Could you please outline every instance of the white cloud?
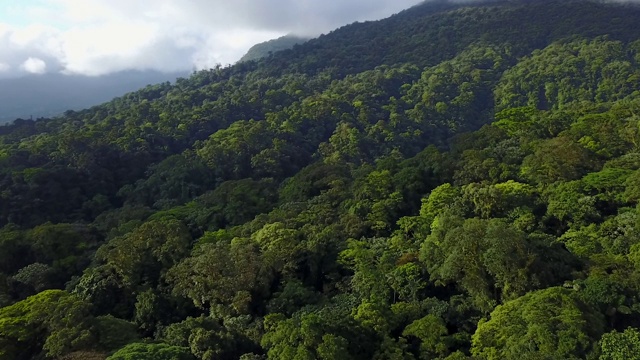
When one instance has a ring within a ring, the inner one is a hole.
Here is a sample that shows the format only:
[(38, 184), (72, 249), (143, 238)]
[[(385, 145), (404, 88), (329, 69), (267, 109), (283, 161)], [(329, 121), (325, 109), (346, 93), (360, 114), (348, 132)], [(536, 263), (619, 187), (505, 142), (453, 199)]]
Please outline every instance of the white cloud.
[(6, 72), (10, 70), (11, 70), (11, 66), (8, 64), (4, 63), (0, 63), (0, 73)]
[(29, 57), (21, 66), (22, 69), (29, 73), (36, 74), (44, 74), (46, 71), (47, 66), (45, 62), (41, 59), (37, 58)]
[(164, 71), (186, 70), (211, 67), (218, 63), (225, 64), (236, 62), (253, 44), (288, 34), (317, 35), (351, 22), (385, 17), (421, 1), (418, 0), (233, 0), (39, 0), (39, 4), (24, 9), (35, 23), (25, 26), (0, 24), (0, 61), (11, 68), (29, 72), (42, 71), (62, 71), (68, 73), (95, 75), (130, 69), (152, 69)]

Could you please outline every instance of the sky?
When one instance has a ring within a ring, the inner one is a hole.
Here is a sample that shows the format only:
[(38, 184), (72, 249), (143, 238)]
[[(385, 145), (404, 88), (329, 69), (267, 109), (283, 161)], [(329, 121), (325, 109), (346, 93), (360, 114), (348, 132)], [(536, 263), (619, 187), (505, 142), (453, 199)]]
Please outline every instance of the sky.
[(234, 63), (254, 44), (292, 33), (297, 35), (316, 36), (352, 22), (385, 18), (422, 1), (419, 0), (0, 0), (0, 78), (21, 76), (27, 74), (62, 73), (95, 76), (126, 70), (155, 70), (167, 72), (209, 68), (219, 64), (225, 65)]

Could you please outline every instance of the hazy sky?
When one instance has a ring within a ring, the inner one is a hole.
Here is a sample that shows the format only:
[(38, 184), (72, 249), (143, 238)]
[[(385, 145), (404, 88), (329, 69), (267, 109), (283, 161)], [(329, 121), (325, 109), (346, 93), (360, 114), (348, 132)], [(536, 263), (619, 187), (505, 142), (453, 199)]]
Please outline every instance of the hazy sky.
[(386, 17), (420, 2), (420, 0), (0, 0), (0, 78), (30, 73), (61, 72), (91, 75), (98, 75), (127, 69), (151, 69), (169, 71), (211, 67), (218, 63), (225, 64), (236, 62), (253, 44), (291, 33), (306, 35), (317, 35), (349, 23)]

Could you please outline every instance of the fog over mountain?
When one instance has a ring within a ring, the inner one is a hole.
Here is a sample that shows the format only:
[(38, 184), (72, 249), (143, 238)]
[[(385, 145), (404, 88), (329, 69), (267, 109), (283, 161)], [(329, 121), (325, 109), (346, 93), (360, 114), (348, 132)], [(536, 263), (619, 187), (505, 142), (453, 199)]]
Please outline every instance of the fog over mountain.
[(322, 2), (283, 0), (272, 1), (248, 0), (237, 1), (173, 0), (88, 0), (80, 2), (72, 0), (31, 0), (19, 2), (13, 1), (0, 3), (0, 78), (32, 73), (38, 74), (63, 72), (73, 74), (98, 75), (127, 70), (154, 70), (167, 72), (206, 68), (234, 63), (253, 45), (291, 33), (306, 36), (315, 36), (351, 22), (383, 18), (416, 4), (419, 0), (355, 0), (345, 1), (331, 0)]
[(126, 71), (97, 77), (58, 74), (28, 75), (23, 77), (0, 79), (0, 124), (19, 118), (23, 119), (56, 116), (67, 110), (78, 110), (99, 104), (148, 85), (169, 81), (173, 81), (180, 76), (186, 76), (187, 72), (175, 73), (163, 73), (155, 71)]

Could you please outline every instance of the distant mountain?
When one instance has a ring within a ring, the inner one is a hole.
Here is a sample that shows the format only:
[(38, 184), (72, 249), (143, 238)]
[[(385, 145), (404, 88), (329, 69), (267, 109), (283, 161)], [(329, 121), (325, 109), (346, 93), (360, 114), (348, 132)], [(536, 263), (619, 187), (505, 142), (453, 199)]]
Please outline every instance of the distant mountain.
[(25, 77), (5, 79), (0, 79), (0, 123), (8, 122), (17, 118), (44, 117), (49, 117), (58, 115), (69, 109), (78, 110), (102, 103), (128, 92), (136, 90), (147, 85), (170, 81), (174, 82), (177, 77), (189, 75), (185, 73), (164, 73), (153, 71), (127, 71), (96, 77), (56, 74), (34, 75)]
[(284, 50), (292, 49), (295, 45), (303, 43), (309, 40), (311, 38), (300, 37), (293, 35), (287, 35), (277, 39), (269, 40), (269, 41), (257, 44), (250, 48), (248, 52), (238, 61), (243, 62), (261, 59), (272, 54)]

